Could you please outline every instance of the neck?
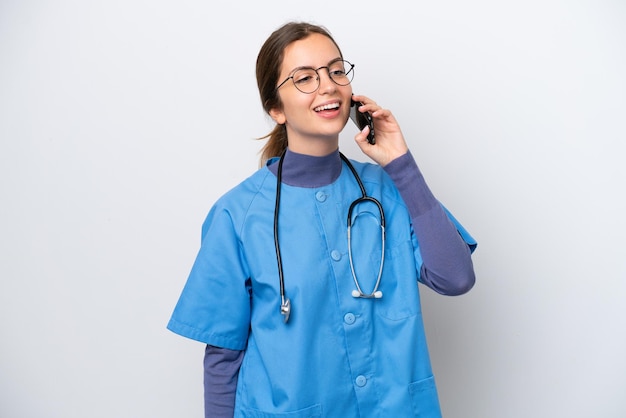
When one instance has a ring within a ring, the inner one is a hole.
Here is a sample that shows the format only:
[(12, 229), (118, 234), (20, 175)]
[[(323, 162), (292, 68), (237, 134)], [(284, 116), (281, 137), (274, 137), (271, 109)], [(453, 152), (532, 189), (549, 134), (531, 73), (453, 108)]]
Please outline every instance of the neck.
[(327, 135), (321, 133), (304, 135), (301, 133), (294, 131), (288, 123), (286, 126), (289, 148), (292, 151), (299, 154), (303, 154), (311, 156), (323, 157), (328, 155), (337, 150), (339, 142), (339, 138), (338, 134)]
[(338, 145), (337, 143), (329, 143), (326, 139), (314, 142), (310, 142), (305, 144), (299, 144), (294, 141), (290, 140), (289, 145), (289, 149), (295, 153), (300, 154), (311, 156), (319, 157), (323, 157), (328, 155), (332, 153), (337, 149)]
[[(325, 186), (332, 183), (339, 177), (342, 168), (342, 164), (338, 149), (324, 156), (320, 156), (301, 154), (293, 151), (289, 148), (285, 153), (282, 170), (282, 183), (297, 187), (313, 188)], [(278, 159), (268, 167), (276, 176), (278, 168)]]

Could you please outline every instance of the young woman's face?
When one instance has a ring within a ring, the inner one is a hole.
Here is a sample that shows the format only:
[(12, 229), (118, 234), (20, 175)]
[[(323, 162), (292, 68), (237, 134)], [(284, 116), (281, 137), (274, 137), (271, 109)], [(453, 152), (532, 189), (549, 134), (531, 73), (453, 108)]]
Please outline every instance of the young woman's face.
[[(315, 92), (308, 94), (304, 93), (297, 89), (292, 80), (289, 80), (280, 87), (278, 91), (283, 106), (282, 109), (271, 109), (270, 114), (276, 122), (286, 125), (289, 147), (293, 151), (313, 155), (327, 155), (337, 149), (339, 134), (346, 124), (349, 114), (352, 91), (351, 85), (341, 86), (330, 79), (328, 71), (324, 68), (318, 70), (319, 78), (319, 87)], [(292, 43), (285, 50), (279, 80), (279, 84), (292, 74), (295, 69), (301, 67), (311, 67), (315, 69), (326, 66), (335, 60), (341, 59), (340, 52), (332, 41), (326, 36), (315, 33), (304, 39)]]

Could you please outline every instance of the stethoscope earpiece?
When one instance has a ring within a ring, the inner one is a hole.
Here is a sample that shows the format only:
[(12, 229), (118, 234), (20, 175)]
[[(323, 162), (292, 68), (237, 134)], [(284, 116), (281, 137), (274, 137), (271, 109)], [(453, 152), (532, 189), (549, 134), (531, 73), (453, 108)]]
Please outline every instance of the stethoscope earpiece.
[(383, 295), (382, 291), (378, 290), (377, 290), (370, 294), (365, 294), (356, 289), (353, 289), (351, 293), (353, 298), (363, 298), (370, 299), (372, 298), (379, 299), (383, 297)]

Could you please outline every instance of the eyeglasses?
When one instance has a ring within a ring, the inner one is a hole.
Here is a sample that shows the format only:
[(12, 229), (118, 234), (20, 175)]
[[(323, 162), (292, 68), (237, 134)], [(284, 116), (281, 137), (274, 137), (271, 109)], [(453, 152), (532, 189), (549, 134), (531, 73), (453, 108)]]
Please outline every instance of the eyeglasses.
[(320, 83), (320, 77), (318, 71), (322, 69), (326, 69), (331, 80), (337, 85), (344, 86), (350, 84), (354, 76), (354, 64), (342, 59), (338, 59), (330, 62), (327, 66), (323, 66), (316, 69), (312, 67), (300, 67), (295, 69), (292, 74), (276, 87), (276, 91), (291, 79), (298, 90), (306, 94), (311, 94), (318, 90)]

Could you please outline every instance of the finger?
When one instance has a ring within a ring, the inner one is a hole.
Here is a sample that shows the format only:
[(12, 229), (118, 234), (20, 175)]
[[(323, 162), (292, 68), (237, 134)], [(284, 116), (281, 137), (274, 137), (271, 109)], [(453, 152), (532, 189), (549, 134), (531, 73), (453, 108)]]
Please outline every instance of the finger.
[(361, 131), (359, 134), (361, 142), (367, 142), (367, 138), (370, 131), (370, 128), (367, 124)]
[(388, 109), (384, 109), (379, 107), (375, 110), (369, 112), (374, 117), (380, 119), (384, 118), (388, 118), (391, 114), (391, 111)]
[(381, 107), (377, 105), (375, 101), (371, 100), (369, 97), (361, 95), (353, 95), (352, 98), (355, 102), (360, 102), (364, 106), (362, 106), (358, 109), (363, 112), (367, 111), (370, 112), (374, 111), (380, 108)]
[(370, 131), (369, 126), (365, 126), (359, 133), (355, 135), (355, 140), (360, 146), (363, 145), (370, 145), (367, 140), (367, 137)]
[(368, 103), (373, 103), (375, 102), (368, 97), (363, 95), (352, 94), (354, 95), (352, 97), (354, 101), (356, 101), (361, 102), (365, 104)]

